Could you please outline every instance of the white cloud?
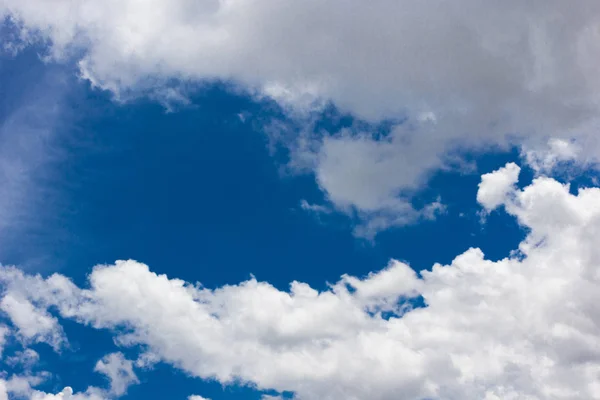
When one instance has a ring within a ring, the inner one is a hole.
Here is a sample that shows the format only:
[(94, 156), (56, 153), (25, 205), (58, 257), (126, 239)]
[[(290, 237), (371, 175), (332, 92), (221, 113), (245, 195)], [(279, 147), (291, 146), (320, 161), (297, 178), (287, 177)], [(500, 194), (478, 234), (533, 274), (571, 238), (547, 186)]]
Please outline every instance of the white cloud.
[(8, 293), (4, 295), (0, 303), (0, 310), (7, 314), (13, 324), (17, 329), (19, 336), (26, 341), (42, 342), (47, 343), (56, 349), (60, 348), (66, 340), (61, 327), (56, 318), (52, 316), (44, 309), (39, 308), (35, 306), (27, 299), (21, 296)]
[(508, 163), (506, 166), (496, 171), (482, 175), (477, 194), (477, 201), (484, 206), (486, 210), (490, 211), (507, 202), (509, 196), (514, 193), (514, 186), (518, 181), (520, 171), (520, 167), (513, 163)]
[(6, 387), (6, 383), (2, 380), (0, 380), (0, 400), (9, 400), (8, 397), (8, 391)]
[(583, 150), (575, 143), (560, 139), (550, 139), (546, 146), (539, 147), (534, 149), (529, 149), (524, 151), (524, 157), (528, 165), (532, 167), (538, 174), (549, 174), (562, 163), (578, 160), (578, 156)]
[(106, 355), (102, 360), (98, 361), (95, 367), (95, 371), (103, 374), (110, 380), (110, 392), (116, 396), (120, 396), (126, 393), (128, 387), (132, 384), (139, 382), (135, 373), (133, 370), (133, 365), (132, 361), (126, 359), (122, 353), (114, 353)]
[(36, 400), (64, 400), (68, 399), (73, 400), (104, 400), (107, 398), (102, 393), (102, 391), (92, 387), (82, 393), (74, 393), (71, 387), (66, 387), (60, 392), (55, 394), (43, 392), (35, 389), (31, 386), (35, 386), (43, 382), (43, 377), (29, 376), (13, 376), (8, 379), (0, 379), (0, 400), (6, 400), (14, 398)]
[[(26, 374), (7, 377), (5, 372), (0, 379), (0, 400), (12, 398), (36, 400), (104, 400), (117, 398), (125, 394), (127, 387), (133, 383), (139, 382), (133, 371), (131, 361), (125, 359), (121, 353), (114, 353), (106, 356), (96, 364), (95, 371), (107, 376), (111, 383), (109, 391), (93, 386), (88, 387), (84, 392), (75, 393), (69, 385), (57, 393), (49, 393), (34, 389), (51, 376), (47, 371), (32, 375), (30, 371)], [(39, 362), (39, 355), (33, 350), (27, 349), (6, 360), (8, 364), (13, 366), (20, 364), (24, 369), (29, 369)]]
[[(96, 267), (90, 275), (90, 289), (80, 289), (59, 274), (45, 279), (5, 267), (0, 270), (0, 280), (7, 294), (24, 296), (37, 304), (56, 307), (62, 316), (100, 328), (118, 328), (117, 343), (124, 345), (139, 344), (156, 356), (191, 375), (224, 383), (249, 382), (261, 389), (295, 392), (298, 399), (415, 400), (425, 398), (462, 399), (600, 399), (600, 306), (600, 252), (596, 243), (600, 228), (600, 188), (581, 189), (577, 195), (569, 194), (569, 187), (547, 177), (539, 177), (522, 190), (514, 185), (518, 166), (510, 164), (482, 179), (493, 188), (484, 198), (485, 205), (503, 205), (529, 232), (516, 254), (495, 262), (486, 259), (480, 249), (470, 249), (457, 256), (449, 266), (436, 265), (418, 275), (407, 265), (393, 260), (385, 269), (362, 278), (345, 276), (321, 293), (304, 283), (293, 282), (287, 292), (255, 279), (211, 290), (151, 272), (147, 266), (131, 260)], [(408, 300), (421, 296), (428, 307), (411, 309)]]
[(197, 395), (192, 395), (188, 397), (188, 400), (210, 400), (210, 399)]
[(454, 147), (480, 148), (484, 146), (514, 144), (535, 148), (551, 139), (576, 143), (582, 150), (576, 157), (594, 161), (600, 153), (597, 133), (600, 84), (596, 68), (600, 59), (600, 4), (595, 0), (566, 1), (560, 0), (491, 3), (474, 0), (453, 1), (411, 1), (307, 0), (291, 4), (273, 0), (215, 0), (200, 2), (185, 0), (153, 0), (148, 4), (134, 0), (78, 1), (4, 0), (0, 3), (0, 15), (10, 15), (21, 27), (26, 42), (38, 37), (50, 40), (54, 57), (78, 55), (81, 76), (123, 98), (140, 93), (164, 94), (167, 101), (186, 101), (164, 84), (172, 78), (195, 82), (217, 79), (234, 81), (251, 92), (273, 97), (294, 113), (331, 101), (341, 109), (374, 122), (386, 116), (408, 120), (391, 139), (382, 141), (367, 137), (330, 137), (307, 147), (298, 136), (287, 145), (301, 153), (295, 158), (309, 161), (321, 187), (336, 207), (365, 221), (358, 231), (370, 232), (413, 221), (419, 212), (410, 206), (410, 192), (423, 184), (429, 172), (444, 166), (444, 155)]
[(101, 86), (120, 92), (173, 77), (194, 79), (231, 78), (250, 86), (259, 86), (275, 96), (293, 100), (303, 94), (330, 99), (347, 109), (365, 116), (397, 115), (411, 109), (422, 118), (441, 122), (449, 110), (464, 113), (495, 108), (500, 112), (518, 111), (519, 104), (525, 113), (542, 108), (560, 110), (563, 117), (582, 111), (596, 96), (598, 81), (594, 66), (600, 51), (595, 40), (600, 7), (595, 1), (583, 0), (574, 6), (557, 0), (524, 4), (514, 0), (502, 7), (470, 0), (458, 4), (441, 1), (417, 3), (407, 1), (383, 2), (370, 6), (358, 1), (309, 1), (285, 6), (273, 0), (251, 1), (247, 0), (194, 2), (154, 0), (149, 8), (133, 0), (96, 2), (88, 0), (73, 5), (69, 0), (58, 0), (50, 4), (37, 0), (4, 0), (1, 10), (29, 28), (27, 33), (52, 39), (54, 55), (63, 55), (71, 48), (85, 50), (81, 63), (82, 73)]
[(74, 393), (72, 387), (65, 387), (61, 392), (54, 394), (39, 391), (35, 390), (31, 392), (30, 397), (31, 400), (97, 400), (105, 400), (106, 398), (101, 391), (96, 390), (92, 389), (88, 389), (88, 391), (81, 393)]
[[(326, 137), (320, 146), (303, 147), (295, 152), (316, 153), (316, 162), (313, 167), (318, 184), (327, 195), (327, 199), (338, 209), (352, 215), (357, 215), (363, 223), (357, 227), (355, 233), (360, 236), (372, 237), (378, 232), (392, 226), (413, 223), (420, 217), (431, 218), (437, 201), (417, 211), (410, 202), (411, 196), (423, 185), (431, 171), (444, 165), (447, 161), (443, 155), (444, 143), (432, 133), (430, 128), (426, 126), (416, 131), (406, 124), (395, 127), (387, 138), (375, 138), (365, 132), (354, 134), (347, 130), (334, 137)], [(311, 160), (311, 156), (294, 154), (293, 156)]]

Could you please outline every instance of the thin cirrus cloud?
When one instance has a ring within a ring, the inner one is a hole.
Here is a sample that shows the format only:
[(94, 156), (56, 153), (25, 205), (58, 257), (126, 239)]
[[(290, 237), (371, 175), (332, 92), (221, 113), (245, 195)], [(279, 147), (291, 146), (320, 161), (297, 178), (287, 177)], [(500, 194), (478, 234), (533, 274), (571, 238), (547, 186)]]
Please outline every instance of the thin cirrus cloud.
[[(4, 259), (14, 256), (14, 252), (27, 248), (27, 240), (17, 243), (19, 239), (24, 239), (24, 232), (33, 236), (47, 216), (54, 202), (58, 201), (58, 192), (48, 183), (53, 180), (54, 165), (65, 158), (64, 152), (59, 144), (63, 133), (62, 127), (67, 123), (69, 116), (64, 105), (65, 95), (68, 89), (64, 73), (54, 68), (39, 69), (26, 65), (17, 64), (1, 71), (0, 88), (6, 89), (6, 96), (0, 108), (0, 243), (0, 256)], [(42, 256), (32, 250), (28, 261), (35, 263), (33, 259)], [(7, 62), (0, 54), (0, 63)]]
[(382, 0), (377, 2), (312, 0), (290, 3), (268, 0), (232, 0), (197, 2), (187, 0), (119, 1), (73, 1), (5, 0), (0, 4), (0, 13), (21, 28), (21, 40), (28, 44), (38, 39), (49, 43), (49, 57), (77, 62), (82, 77), (122, 99), (141, 94), (173, 93), (164, 86), (174, 78), (184, 81), (226, 80), (234, 82), (252, 93), (274, 98), (294, 115), (307, 119), (306, 109), (331, 101), (337, 108), (368, 121), (400, 118), (404, 120), (385, 140), (375, 139), (370, 131), (317, 136), (310, 147), (297, 144), (307, 140), (305, 133), (295, 133), (283, 143), (292, 150), (292, 158), (310, 161), (302, 169), (312, 171), (330, 203), (340, 211), (360, 217), (364, 236), (372, 236), (381, 229), (414, 221), (424, 212), (411, 205), (412, 193), (422, 187), (431, 171), (448, 166), (447, 153), (456, 148), (483, 150), (489, 146), (518, 145), (526, 152), (544, 149), (549, 139), (576, 141), (582, 150), (576, 159), (593, 163), (600, 152), (596, 134), (600, 81), (596, 72), (600, 53), (600, 4), (593, 0), (581, 0), (574, 3), (557, 0), (525, 2), (515, 0), (495, 4), (469, 0), (454, 2), (439, 0), (423, 2)]
[[(244, 382), (265, 390), (292, 392), (298, 400), (329, 399), (416, 400), (426, 398), (461, 399), (600, 399), (597, 377), (600, 371), (599, 290), (597, 267), (600, 257), (595, 238), (600, 230), (600, 188), (586, 188), (573, 195), (568, 186), (543, 175), (521, 190), (514, 185), (520, 167), (512, 164), (482, 177), (478, 199), (489, 213), (501, 206), (530, 232), (515, 251), (499, 261), (487, 260), (481, 250), (472, 248), (457, 256), (450, 265), (434, 265), (432, 269), (418, 274), (403, 262), (391, 261), (387, 267), (361, 278), (345, 275), (328, 289), (319, 292), (303, 282), (292, 282), (287, 292), (255, 279), (211, 289), (154, 273), (145, 265), (132, 260), (94, 267), (87, 288), (80, 288), (63, 275), (29, 275), (14, 267), (1, 267), (0, 276), (3, 296), (24, 297), (42, 313), (53, 310), (61, 317), (114, 333), (116, 345), (144, 351), (139, 357), (161, 360), (194, 376), (227, 384)], [(138, 381), (131, 363), (118, 355), (103, 361), (114, 366), (97, 368), (109, 377), (128, 378), (113, 384), (113, 395), (122, 392), (119, 388)], [(421, 295), (426, 306), (414, 308), (410, 304)], [(15, 322), (12, 334), (18, 334), (22, 327)], [(113, 371), (126, 370), (125, 376)]]

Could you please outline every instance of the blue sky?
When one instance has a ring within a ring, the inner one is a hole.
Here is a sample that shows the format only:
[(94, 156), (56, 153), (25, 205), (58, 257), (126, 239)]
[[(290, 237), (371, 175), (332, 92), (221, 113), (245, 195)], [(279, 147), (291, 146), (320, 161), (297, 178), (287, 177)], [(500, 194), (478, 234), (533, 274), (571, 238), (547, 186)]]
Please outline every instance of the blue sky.
[[(376, 5), (372, 10), (345, 15), (357, 25), (350, 26), (334, 12), (340, 4), (295, 6), (285, 10), (267, 0), (250, 13), (245, 2), (196, 6), (177, 0), (172, 13), (149, 15), (130, 0), (124, 12), (111, 2), (73, 6), (57, 1), (54, 17), (39, 0), (0, 3), (0, 18), (4, 16), (0, 55), (0, 330), (0, 399), (200, 399), (321, 399), (598, 398), (599, 337), (596, 232), (600, 232), (596, 164), (596, 81), (588, 68), (600, 51), (585, 44), (598, 7), (584, 1), (593, 13), (565, 12), (562, 32), (531, 16), (565, 11), (557, 4), (500, 12), (497, 22), (486, 24), (480, 6), (466, 0), (474, 15), (466, 18), (450, 5), (448, 22), (425, 6)], [(411, 33), (403, 37), (387, 17), (396, 14)], [(515, 25), (515, 36), (503, 36), (497, 29), (509, 20)], [(527, 44), (509, 52), (502, 43), (521, 44), (519, 32), (528, 37)], [(349, 58), (347, 45), (354, 43), (357, 58)], [(165, 2), (155, 1), (150, 8), (164, 11)], [(329, 25), (317, 17), (322, 14), (333, 18)], [(263, 23), (274, 35), (255, 28)]]

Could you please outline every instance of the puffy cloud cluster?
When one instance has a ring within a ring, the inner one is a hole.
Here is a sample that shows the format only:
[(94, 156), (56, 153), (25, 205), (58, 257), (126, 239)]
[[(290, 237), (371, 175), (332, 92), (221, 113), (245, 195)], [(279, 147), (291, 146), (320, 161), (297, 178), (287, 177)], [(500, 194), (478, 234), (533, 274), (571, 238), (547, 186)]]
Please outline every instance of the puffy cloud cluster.
[[(129, 386), (139, 382), (133, 368), (133, 362), (126, 359), (122, 353), (113, 353), (107, 355), (96, 363), (95, 371), (103, 375), (108, 379), (110, 386), (109, 390), (91, 386), (83, 392), (75, 393), (71, 387), (66, 387), (58, 393), (49, 393), (34, 389), (53, 375), (47, 371), (36, 372), (32, 370), (37, 367), (40, 360), (39, 354), (34, 350), (27, 348), (22, 351), (16, 351), (13, 356), (5, 357), (1, 360), (4, 365), (14, 368), (21, 369), (22, 373), (14, 373), (10, 375), (4, 370), (0, 376), (0, 400), (17, 399), (42, 400), (57, 400), (61, 399), (82, 400), (104, 400), (117, 398), (125, 394)], [(11, 313), (10, 318), (14, 323), (15, 315)], [(23, 314), (27, 314), (31, 310), (21, 310)], [(11, 334), (10, 330), (7, 330), (7, 336)], [(57, 331), (63, 331), (57, 327)]]
[[(137, 383), (137, 378), (125, 375), (120, 377), (113, 375), (114, 370), (107, 370), (96, 368), (96, 371), (103, 373), (111, 380), (111, 390), (107, 391), (96, 387), (88, 387), (85, 392), (75, 393), (71, 387), (66, 387), (58, 393), (49, 393), (34, 389), (44, 380), (44, 376), (27, 375), (21, 376), (13, 376), (8, 379), (0, 378), (0, 400), (16, 399), (43, 400), (105, 400), (119, 397), (125, 393), (128, 385), (132, 383)], [(131, 363), (131, 361), (124, 360), (122, 354), (116, 353), (106, 357), (104, 361), (108, 360), (109, 364), (108, 368), (112, 368), (111, 364), (122, 360), (126, 363)]]
[[(114, 330), (119, 346), (142, 346), (143, 357), (150, 355), (194, 376), (229, 383), (240, 381), (255, 384), (258, 388), (294, 392), (297, 399), (478, 399), (600, 399), (600, 253), (596, 241), (600, 228), (600, 188), (588, 188), (571, 195), (568, 186), (546, 177), (539, 177), (522, 190), (514, 186), (519, 167), (512, 164), (483, 177), (478, 198), (489, 211), (501, 205), (530, 232), (512, 255), (499, 261), (486, 260), (481, 250), (472, 248), (457, 256), (450, 265), (437, 265), (418, 274), (406, 264), (394, 260), (384, 269), (361, 278), (345, 275), (328, 289), (320, 292), (301, 282), (292, 282), (288, 292), (256, 280), (210, 289), (151, 272), (146, 265), (133, 261), (120, 261), (113, 265), (97, 266), (89, 276), (89, 288), (80, 288), (58, 273), (44, 279), (7, 266), (0, 269), (2, 296), (22, 297), (38, 307), (37, 314), (54, 308), (62, 318), (70, 318), (100, 329)], [(132, 364), (119, 358), (103, 360), (104, 371), (131, 370)], [(411, 307), (417, 297), (421, 295), (426, 307)], [(136, 379), (132, 371), (128, 381)]]
[(42, 400), (105, 400), (107, 397), (102, 390), (92, 387), (88, 388), (87, 392), (75, 393), (71, 387), (64, 388), (61, 392), (54, 394), (35, 390), (32, 386), (38, 385), (41, 381), (40, 377), (30, 376), (14, 376), (9, 379), (0, 379), (0, 400), (17, 399)]
[(89, 390), (84, 393), (74, 393), (71, 387), (66, 387), (60, 392), (56, 394), (52, 394), (34, 390), (30, 395), (31, 400), (95, 400), (102, 400), (106, 399), (102, 392), (94, 390)]
[(20, 337), (26, 341), (44, 342), (50, 344), (56, 349), (60, 348), (64, 340), (64, 336), (57, 319), (44, 310), (37, 308), (27, 299), (19, 296), (15, 296), (9, 293), (4, 296), (0, 302), (0, 310), (7, 314), (17, 329)]
[[(232, 81), (253, 92), (275, 98), (289, 110), (299, 111), (330, 101), (343, 110), (373, 122), (388, 117), (407, 120), (382, 141), (366, 132), (316, 138), (312, 145), (305, 147), (306, 138), (291, 137), (285, 144), (296, 152), (295, 159), (308, 160), (320, 186), (336, 208), (362, 219), (362, 235), (370, 235), (386, 227), (414, 221), (423, 210), (416, 210), (410, 205), (411, 192), (422, 185), (428, 173), (447, 164), (446, 153), (457, 146), (472, 148), (509, 143), (526, 146), (526, 152), (535, 151), (551, 137), (561, 141), (575, 140), (582, 151), (576, 157), (596, 160), (600, 150), (596, 134), (600, 86), (596, 67), (600, 59), (600, 4), (595, 0), (567, 2), (560, 0), (506, 1), (499, 4), (469, 0), (457, 2), (438, 0), (431, 1), (387, 0), (374, 2), (330, 0), (311, 0), (289, 3), (272, 0), (152, 0), (144, 3), (136, 0), (77, 1), (1, 0), (0, 14), (14, 21), (24, 44), (40, 39), (49, 44), (51, 56), (78, 62), (81, 76), (124, 99), (131, 94), (148, 93), (167, 102), (187, 102), (183, 94), (164, 84), (176, 78), (185, 82)], [(18, 49), (21, 43), (4, 45)], [(554, 160), (539, 160), (543, 166)]]

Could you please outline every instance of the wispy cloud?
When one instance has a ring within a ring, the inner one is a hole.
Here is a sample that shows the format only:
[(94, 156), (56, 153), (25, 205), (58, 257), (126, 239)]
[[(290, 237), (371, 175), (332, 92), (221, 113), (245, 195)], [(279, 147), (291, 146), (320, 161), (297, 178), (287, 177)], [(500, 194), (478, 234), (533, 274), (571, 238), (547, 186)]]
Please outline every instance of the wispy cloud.
[(0, 256), (5, 257), (16, 251), (15, 245), (17, 237), (38, 225), (41, 211), (49, 211), (54, 189), (46, 183), (52, 174), (52, 164), (61, 157), (56, 141), (64, 115), (63, 101), (66, 89), (64, 75), (48, 67), (41, 75), (26, 73), (22, 76), (16, 75), (17, 82), (0, 82), (7, 89), (2, 100), (6, 106), (0, 117)]

